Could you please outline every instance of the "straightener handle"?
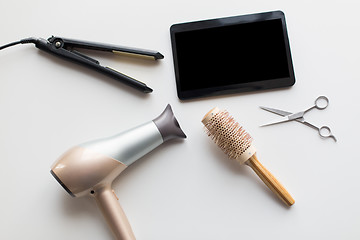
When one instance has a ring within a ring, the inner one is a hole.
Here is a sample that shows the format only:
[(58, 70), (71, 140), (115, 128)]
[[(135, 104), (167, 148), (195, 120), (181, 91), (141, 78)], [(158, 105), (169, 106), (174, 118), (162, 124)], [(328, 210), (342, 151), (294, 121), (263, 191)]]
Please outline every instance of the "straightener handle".
[(155, 60), (165, 58), (162, 54), (156, 51), (142, 49), (134, 48), (127, 47), (100, 43), (84, 41), (53, 36), (48, 39), (49, 43), (54, 43), (57, 48), (63, 47), (67, 49), (71, 48), (77, 48), (93, 50), (100, 51), (110, 52), (118, 54), (122, 54), (137, 57), (141, 57), (150, 59)]

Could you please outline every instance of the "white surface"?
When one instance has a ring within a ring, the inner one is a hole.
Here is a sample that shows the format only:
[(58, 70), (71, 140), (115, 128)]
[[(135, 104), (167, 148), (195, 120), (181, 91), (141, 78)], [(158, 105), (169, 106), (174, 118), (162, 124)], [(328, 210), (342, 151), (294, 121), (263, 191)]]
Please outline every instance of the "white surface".
[[(49, 174), (51, 164), (69, 147), (88, 140), (108, 136), (153, 119), (170, 103), (188, 139), (165, 144), (128, 168), (114, 183), (114, 188), (134, 230), (137, 239), (157, 240), (164, 239), (180, 240), (219, 239), (360, 239), (359, 171), (360, 163), (357, 151), (359, 141), (360, 33), (359, 2), (355, 0), (333, 1), (204, 1), (167, 1), (163, 0), (143, 1), (34, 1), (3, 1), (0, 17), (0, 45), (30, 36), (46, 38), (52, 35), (158, 50), (165, 55), (165, 59), (155, 63), (100, 54), (94, 55), (104, 65), (110, 66), (145, 82), (155, 91), (146, 96), (91, 71), (48, 55), (29, 45), (16, 46), (0, 52), (0, 133), (0, 187), (1, 191), (0, 210), (0, 239), (113, 239), (93, 199), (72, 199)], [(297, 83), (291, 89), (242, 94), (184, 102), (177, 100), (171, 49), (169, 27), (175, 23), (269, 11), (279, 9), (285, 12)], [(289, 210), (270, 192), (250, 168), (230, 162), (204, 133), (201, 121), (204, 114), (215, 106), (228, 110), (254, 137), (259, 159), (286, 187), (297, 201)], [(300, 111), (311, 105), (318, 95), (325, 95), (331, 100), (327, 110), (309, 112), (306, 118), (315, 125), (329, 125), (339, 142), (321, 139), (314, 130), (295, 122), (264, 128), (257, 127), (276, 116), (261, 110), (257, 107), (263, 105), (291, 111)]]

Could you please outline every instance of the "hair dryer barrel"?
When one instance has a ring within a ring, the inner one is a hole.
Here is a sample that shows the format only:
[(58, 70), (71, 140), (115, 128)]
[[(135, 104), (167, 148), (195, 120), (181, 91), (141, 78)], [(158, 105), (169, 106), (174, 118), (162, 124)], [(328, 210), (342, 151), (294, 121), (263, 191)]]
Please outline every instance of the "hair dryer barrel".
[(84, 147), (113, 158), (128, 166), (143, 156), (157, 147), (164, 142), (176, 138), (186, 138), (186, 136), (180, 127), (173, 113), (170, 105), (167, 106), (163, 113), (152, 121), (146, 123), (111, 137), (101, 139), (82, 144), (80, 146)]
[(51, 173), (70, 195), (77, 197), (87, 195), (91, 195), (95, 197), (98, 205), (117, 239), (126, 240), (135, 239), (130, 226), (125, 215), (120, 206), (116, 196), (112, 191), (111, 184), (116, 177), (131, 164), (166, 141), (175, 138), (186, 138), (177, 121), (173, 114), (171, 107), (168, 104), (163, 113), (152, 121), (143, 124), (139, 126), (111, 137), (101, 139), (81, 144), (69, 150), (58, 159), (51, 168)]
[(58, 159), (52, 167), (51, 171), (54, 176), (67, 191), (73, 196), (82, 196), (90, 193), (96, 185), (102, 185), (105, 183), (111, 182), (128, 166), (166, 141), (175, 138), (186, 138), (172, 112), (170, 105), (167, 106), (163, 113), (152, 121), (146, 123), (126, 131), (110, 137), (96, 140), (81, 144), (69, 150)]

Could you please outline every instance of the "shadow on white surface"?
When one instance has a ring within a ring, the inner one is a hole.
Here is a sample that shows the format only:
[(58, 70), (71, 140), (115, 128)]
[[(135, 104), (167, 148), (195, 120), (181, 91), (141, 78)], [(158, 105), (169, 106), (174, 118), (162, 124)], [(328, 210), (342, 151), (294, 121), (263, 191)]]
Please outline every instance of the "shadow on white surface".
[[(105, 220), (97, 206), (95, 200), (91, 197), (86, 197), (74, 198), (68, 195), (62, 194), (62, 200), (61, 198), (62, 205), (58, 206), (61, 207), (64, 213), (64, 219), (69, 218), (69, 221), (74, 222), (81, 221), (94, 223), (101, 233), (104, 234), (108, 233), (108, 237), (104, 236), (104, 239), (112, 239), (113, 237), (111, 231), (107, 225)], [(80, 232), (84, 232), (88, 231), (88, 228), (83, 228), (85, 224), (79, 224), (78, 231)], [(89, 226), (93, 226), (90, 223)]]

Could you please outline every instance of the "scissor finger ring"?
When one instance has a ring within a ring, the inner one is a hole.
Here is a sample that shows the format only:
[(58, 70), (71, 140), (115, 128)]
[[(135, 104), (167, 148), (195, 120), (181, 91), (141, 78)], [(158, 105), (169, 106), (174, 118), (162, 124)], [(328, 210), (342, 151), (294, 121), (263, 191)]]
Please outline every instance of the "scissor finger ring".
[(317, 109), (322, 110), (326, 108), (328, 106), (329, 102), (328, 98), (324, 96), (319, 96), (315, 101), (315, 106)]
[(332, 135), (330, 128), (326, 126), (321, 126), (323, 127), (320, 127), (318, 131), (319, 131), (319, 135), (324, 138), (330, 138), (328, 137), (335, 139), (333, 140), (337, 141), (335, 137), (335, 136)]

